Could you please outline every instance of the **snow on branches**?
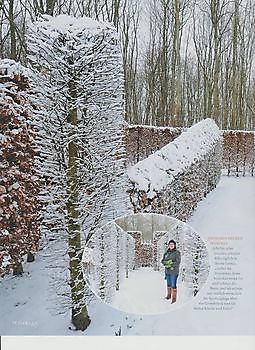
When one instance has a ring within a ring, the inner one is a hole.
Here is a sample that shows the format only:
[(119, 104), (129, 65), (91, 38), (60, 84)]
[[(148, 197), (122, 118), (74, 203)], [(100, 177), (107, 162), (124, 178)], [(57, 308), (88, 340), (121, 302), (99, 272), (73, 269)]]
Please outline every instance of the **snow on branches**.
[(83, 264), (84, 274), (90, 287), (94, 293), (107, 303), (111, 303), (112, 299), (117, 291), (120, 289), (120, 285), (123, 280), (128, 277), (129, 273), (133, 270), (135, 263), (135, 240), (126, 232), (113, 221), (100, 228), (91, 238), (87, 243), (86, 247), (83, 254)]
[(56, 256), (56, 260), (65, 259), (68, 252), (72, 306), (72, 321), (77, 329), (85, 330), (90, 321), (87, 314), (84, 296), (85, 287), (82, 272), (81, 260), (83, 239), (88, 240), (98, 227), (127, 211), (129, 203), (126, 191), (127, 181), (125, 174), (124, 121), (124, 88), (122, 59), (116, 31), (111, 25), (97, 22), (89, 18), (75, 18), (65, 15), (54, 17), (46, 16), (30, 25), (28, 32), (28, 45), (30, 64), (36, 71), (42, 73), (37, 76), (37, 85), (41, 87), (41, 104), (45, 110), (36, 119), (41, 138), (40, 142), (43, 147), (43, 151), (39, 160), (41, 173), (46, 179), (47, 185), (41, 197), (46, 206), (43, 215), (43, 232), (54, 240), (62, 239), (62, 255)]
[[(77, 169), (77, 186), (79, 194), (77, 205), (80, 211), (79, 222), (83, 228), (85, 236), (89, 238), (96, 225), (101, 225), (126, 212), (128, 205), (128, 198), (123, 190), (127, 182), (124, 175), (124, 161), (125, 157), (123, 99), (124, 89), (122, 60), (116, 31), (111, 25), (95, 21), (89, 18), (74, 18), (62, 15), (54, 18), (46, 16), (41, 20), (32, 24), (29, 29), (28, 44), (31, 65), (42, 73), (37, 85), (41, 87), (43, 100), (47, 100), (45, 104), (45, 113), (37, 119), (41, 129), (41, 142), (44, 147), (44, 153), (41, 160), (41, 168), (48, 180), (48, 188), (45, 192), (45, 200), (48, 204), (44, 218), (56, 233), (60, 227), (65, 227), (65, 223), (62, 218), (66, 215), (65, 208), (67, 197), (66, 187), (68, 160), (68, 148), (73, 140), (77, 147), (77, 158), (75, 162)], [(69, 113), (77, 113), (75, 125), (68, 118)]]
[(36, 134), (36, 130), (31, 124), (31, 120), (33, 111), (29, 94), (29, 90), (28, 71), (19, 64), (13, 61), (5, 59), (1, 60), (0, 81), (0, 152), (0, 275), (13, 270), (17, 272), (18, 267), (22, 273), (21, 265), (22, 259), (25, 254), (35, 254), (38, 246), (40, 236), (39, 229), (39, 204), (37, 196), (40, 189), (40, 181), (36, 169), (35, 158), (38, 153), (38, 148), (35, 142)]

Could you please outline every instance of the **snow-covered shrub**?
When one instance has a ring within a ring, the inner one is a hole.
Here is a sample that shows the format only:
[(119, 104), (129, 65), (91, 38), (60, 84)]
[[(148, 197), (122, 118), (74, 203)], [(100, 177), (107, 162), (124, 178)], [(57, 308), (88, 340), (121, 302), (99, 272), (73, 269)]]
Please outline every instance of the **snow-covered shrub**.
[(132, 205), (135, 213), (140, 212), (151, 212), (170, 215), (185, 221), (189, 216), (199, 201), (209, 192), (216, 187), (221, 175), (222, 159), (222, 139), (220, 130), (212, 119), (205, 119), (185, 131), (178, 137), (175, 140), (154, 153), (147, 158), (128, 169), (128, 174), (130, 181), (129, 192)]
[(5, 59), (0, 61), (0, 163), (0, 275), (1, 275), (11, 270), (19, 268), (19, 272), (22, 272), (21, 264), (24, 254), (35, 254), (38, 248), (40, 234), (39, 225), (40, 205), (37, 196), (40, 190), (41, 182), (38, 176), (35, 157), (38, 153), (38, 148), (36, 142), (37, 131), (31, 124), (34, 112), (31, 103), (31, 95), (28, 70), (23, 67), (14, 61)]
[(231, 130), (224, 130), (223, 133), (224, 142), (223, 155), (223, 167), (224, 173), (228, 175), (241, 176), (249, 175), (250, 176), (254, 176), (255, 160), (255, 134), (253, 131)]

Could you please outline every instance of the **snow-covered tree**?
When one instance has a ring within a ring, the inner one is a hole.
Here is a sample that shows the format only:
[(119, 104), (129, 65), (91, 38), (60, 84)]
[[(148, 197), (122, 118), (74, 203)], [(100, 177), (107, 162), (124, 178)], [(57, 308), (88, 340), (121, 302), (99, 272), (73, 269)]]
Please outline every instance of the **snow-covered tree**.
[(41, 184), (37, 171), (35, 158), (38, 153), (38, 148), (36, 142), (36, 130), (31, 123), (33, 115), (33, 108), (31, 104), (29, 80), (28, 78), (29, 74), (27, 70), (19, 64), (11, 60), (0, 60), (0, 135), (0, 275), (12, 270), (14, 274), (20, 274), (23, 272), (22, 263), (24, 254), (28, 254), (28, 261), (33, 261), (36, 252), (38, 248), (40, 235), (39, 228), (39, 211), (40, 205), (37, 196), (39, 192)]
[(28, 43), (30, 54), (30, 63), (33, 68), (41, 73), (37, 82), (41, 89), (41, 94), (45, 107), (44, 113), (38, 114), (37, 123), (41, 131), (41, 141), (44, 151), (40, 160), (42, 172), (47, 180), (47, 187), (42, 195), (42, 200), (47, 204), (44, 215), (43, 226), (44, 234), (56, 237), (63, 234), (68, 241), (68, 248), (71, 292), (72, 300), (72, 321), (76, 328), (84, 330), (90, 322), (84, 298), (84, 282), (81, 265), (82, 249), (82, 242), (87, 241), (99, 226), (126, 212), (128, 205), (128, 199), (123, 188), (125, 188), (124, 164), (125, 150), (123, 144), (123, 75), (120, 50), (116, 31), (112, 26), (85, 18), (74, 19), (68, 16), (60, 16), (56, 17), (44, 16), (42, 20), (33, 23), (29, 28)]

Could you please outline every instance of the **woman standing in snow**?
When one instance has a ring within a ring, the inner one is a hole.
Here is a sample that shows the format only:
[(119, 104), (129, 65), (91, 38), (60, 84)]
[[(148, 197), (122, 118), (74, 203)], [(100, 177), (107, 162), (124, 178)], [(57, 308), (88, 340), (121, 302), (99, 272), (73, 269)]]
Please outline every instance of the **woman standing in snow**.
[(165, 267), (165, 278), (167, 282), (167, 294), (166, 299), (171, 299), (172, 297), (172, 303), (175, 303), (177, 298), (177, 284), (176, 286), (178, 276), (179, 274), (179, 267), (181, 260), (181, 256), (180, 252), (176, 249), (176, 243), (173, 239), (168, 242), (168, 248), (166, 252), (164, 254), (163, 258), (161, 262)]

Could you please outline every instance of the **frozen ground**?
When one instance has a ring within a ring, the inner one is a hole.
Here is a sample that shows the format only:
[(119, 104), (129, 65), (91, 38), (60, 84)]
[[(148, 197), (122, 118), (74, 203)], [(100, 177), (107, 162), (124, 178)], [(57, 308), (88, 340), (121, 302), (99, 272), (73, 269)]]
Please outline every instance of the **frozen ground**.
[[(192, 302), (182, 303), (181, 298), (175, 306), (168, 304), (169, 312), (162, 313), (166, 302), (163, 298), (165, 291), (165, 282), (157, 275), (153, 276), (149, 294), (148, 288), (143, 281), (148, 279), (145, 275), (152, 272), (147, 270), (137, 270), (137, 283), (133, 274), (130, 285), (126, 287), (126, 298), (128, 289), (137, 286), (137, 299), (132, 290), (133, 303), (131, 299), (124, 301), (124, 306), (129, 308), (129, 313), (114, 308), (98, 300), (93, 300), (89, 306), (89, 312), (92, 322), (88, 329), (83, 333), (69, 330), (69, 313), (56, 314), (56, 310), (62, 310), (50, 284), (51, 276), (55, 273), (54, 268), (49, 269), (49, 257), (47, 253), (47, 249), (40, 251), (35, 262), (31, 264), (26, 264), (24, 277), (16, 278), (9, 276), (0, 282), (0, 335), (113, 335), (121, 328), (122, 335), (255, 335), (255, 325), (254, 314), (255, 310), (254, 293), (255, 280), (254, 265), (255, 237), (254, 233), (255, 223), (255, 178), (232, 178), (222, 177), (218, 187), (212, 192), (198, 206), (188, 223), (198, 232), (208, 245), (209, 251), (211, 247), (208, 238), (212, 236), (243, 236), (242, 241), (233, 241), (234, 248), (240, 251), (241, 256), (239, 268), (243, 275), (243, 293), (235, 307), (230, 311), (225, 312), (213, 311), (196, 311), (195, 307), (205, 294), (210, 284), (210, 279), (205, 287)], [(133, 314), (132, 305), (137, 304), (138, 295), (148, 297), (147, 301), (140, 305), (139, 314)], [(123, 301), (116, 299), (115, 301), (119, 308), (123, 308)], [(145, 315), (146, 310), (157, 314)], [(153, 290), (159, 296), (156, 301)], [(153, 307), (157, 304), (158, 311)], [(147, 303), (148, 308), (144, 310)]]

